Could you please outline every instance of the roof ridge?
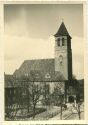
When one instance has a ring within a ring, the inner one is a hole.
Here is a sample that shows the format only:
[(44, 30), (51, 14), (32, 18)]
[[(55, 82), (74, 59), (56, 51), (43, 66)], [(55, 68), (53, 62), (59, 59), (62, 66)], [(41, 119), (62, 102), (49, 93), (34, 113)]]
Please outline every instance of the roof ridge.
[(29, 61), (41, 60), (54, 60), (54, 58), (43, 58), (39, 59), (34, 59), (24, 60), (24, 62)]

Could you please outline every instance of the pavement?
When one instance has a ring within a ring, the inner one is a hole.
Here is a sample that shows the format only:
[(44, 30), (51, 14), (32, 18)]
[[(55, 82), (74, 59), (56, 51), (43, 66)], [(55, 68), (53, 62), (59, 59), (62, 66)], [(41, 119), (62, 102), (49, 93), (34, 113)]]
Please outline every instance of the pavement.
[[(79, 117), (77, 112), (76, 108), (75, 108), (71, 105), (73, 104), (69, 105), (68, 109), (63, 111), (62, 114), (62, 119), (65, 120), (79, 120)], [(84, 105), (82, 103), (80, 110), (81, 111), (80, 116), (81, 118), (80, 119), (83, 120), (84, 118)], [(61, 120), (60, 117), (60, 112), (59, 114), (52, 118), (49, 119), (51, 120)]]
[[(41, 114), (36, 115), (35, 120), (61, 120), (60, 113), (60, 107), (54, 106), (52, 107), (48, 107), (46, 112), (41, 113)], [(73, 104), (69, 104), (68, 102), (67, 106), (68, 104), (68, 108), (65, 110), (63, 110), (62, 115), (62, 119), (65, 120), (79, 120), (79, 118), (76, 108), (73, 107)], [(84, 119), (84, 106), (82, 103), (80, 110), (81, 111), (80, 115), (81, 119)]]
[[(64, 119), (68, 116), (72, 114), (72, 113), (68, 108), (66, 111), (65, 109), (62, 113), (62, 119)], [(60, 112), (59, 114), (52, 118), (49, 119), (51, 120), (61, 120), (60, 116)]]
[[(77, 113), (73, 113), (73, 114), (69, 116), (66, 120), (79, 120), (79, 117)], [(84, 118), (84, 112), (81, 112), (80, 116), (81, 114), (81, 120), (85, 119)]]

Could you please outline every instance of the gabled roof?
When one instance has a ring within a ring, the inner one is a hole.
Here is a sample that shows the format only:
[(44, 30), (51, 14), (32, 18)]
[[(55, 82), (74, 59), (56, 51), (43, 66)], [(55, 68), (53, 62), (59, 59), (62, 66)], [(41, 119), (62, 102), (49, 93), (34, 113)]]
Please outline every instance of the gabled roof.
[(54, 71), (54, 67), (55, 63), (54, 65), (54, 59), (53, 58), (51, 59), (37, 59), (29, 60), (25, 60), (18, 70), (15, 71), (13, 75), (22, 75), (23, 74), (24, 76), (24, 73), (27, 74), (25, 73), (30, 74), (31, 70), (32, 72), (35, 71), (40, 71), (38, 72), (42, 71), (44, 73), (48, 71), (49, 72), (53, 72)]
[(54, 34), (55, 37), (62, 36), (69, 36), (71, 39), (71, 37), (68, 32), (63, 22), (61, 23), (63, 24), (61, 24), (59, 29), (55, 35)]
[(34, 81), (32, 80), (37, 81), (64, 81), (65, 79), (63, 75), (59, 72), (56, 72), (55, 69), (55, 59), (51, 58), (53, 59), (42, 59), (32, 60), (28, 60), (24, 61), (22, 65), (21, 65), (19, 69), (14, 72), (13, 76), (19, 77), (23, 78), (22, 77), (24, 78), (22, 79), (27, 78), (31, 81)]
[(25, 60), (18, 70), (15, 71), (13, 75), (6, 75), (5, 73), (5, 88), (17, 87), (21, 85), (22, 84), (27, 84), (28, 80), (29, 81), (28, 85), (31, 81), (34, 82), (32, 81), (39, 82), (63, 82), (65, 79), (63, 75), (62, 76), (61, 72), (55, 71), (55, 59), (51, 58), (53, 59), (45, 59), (29, 60)]

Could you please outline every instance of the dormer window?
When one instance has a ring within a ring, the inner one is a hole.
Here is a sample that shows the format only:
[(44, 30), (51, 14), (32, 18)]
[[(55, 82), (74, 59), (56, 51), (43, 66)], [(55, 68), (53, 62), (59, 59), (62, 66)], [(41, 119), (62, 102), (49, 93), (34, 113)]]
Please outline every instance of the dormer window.
[(48, 72), (45, 76), (45, 78), (51, 78), (50, 74)]

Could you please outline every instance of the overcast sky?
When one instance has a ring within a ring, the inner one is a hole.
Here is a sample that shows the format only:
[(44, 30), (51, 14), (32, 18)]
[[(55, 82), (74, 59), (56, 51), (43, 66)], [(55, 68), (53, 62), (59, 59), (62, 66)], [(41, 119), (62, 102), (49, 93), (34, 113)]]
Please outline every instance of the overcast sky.
[(38, 4), (32, 5), (34, 4), (30, 4), (28, 5), (5, 5), (4, 15), (5, 19), (5, 73), (12, 74), (15, 70), (16, 69), (20, 67), (24, 60), (26, 60), (38, 58), (53, 58), (54, 56), (54, 47), (55, 41), (53, 36), (57, 31), (62, 21), (63, 20), (67, 29), (69, 33), (72, 37), (72, 45), (73, 63), (73, 74), (75, 74), (78, 79), (83, 77), (83, 71), (84, 67), (83, 56), (84, 50), (83, 45), (84, 47), (83, 36), (83, 10), (82, 5), (76, 4), (73, 5), (69, 4), (68, 5), (64, 4), (48, 4), (50, 5), (44, 4)]

